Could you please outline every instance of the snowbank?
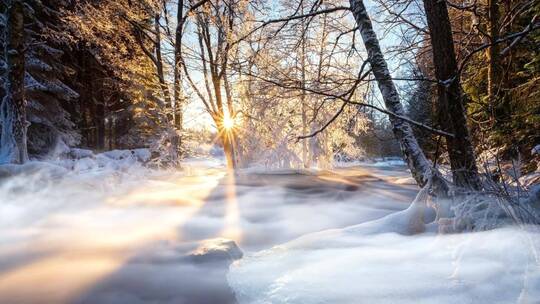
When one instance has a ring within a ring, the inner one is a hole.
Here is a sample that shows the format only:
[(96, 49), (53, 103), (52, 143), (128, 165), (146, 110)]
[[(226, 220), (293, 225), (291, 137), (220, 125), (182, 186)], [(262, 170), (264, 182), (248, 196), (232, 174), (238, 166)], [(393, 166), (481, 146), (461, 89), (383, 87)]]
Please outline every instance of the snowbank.
[(383, 232), (388, 220), (382, 220), (370, 224), (369, 230), (366, 226), (318, 233), (248, 256), (232, 265), (228, 279), (240, 303), (304, 303), (389, 303), (436, 303), (440, 304), (469, 303), (537, 303), (540, 298), (540, 263), (535, 255), (540, 234), (536, 228), (529, 227), (527, 232), (516, 227), (510, 227), (484, 232), (446, 235), (422, 234), (413, 237), (394, 233), (371, 233), (379, 228)]

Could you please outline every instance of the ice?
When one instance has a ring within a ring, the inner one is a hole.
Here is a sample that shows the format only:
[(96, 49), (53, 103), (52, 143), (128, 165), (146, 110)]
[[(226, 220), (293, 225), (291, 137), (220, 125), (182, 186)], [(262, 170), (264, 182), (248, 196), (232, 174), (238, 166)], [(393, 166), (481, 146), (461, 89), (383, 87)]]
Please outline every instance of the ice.
[[(537, 303), (540, 298), (540, 264), (534, 255), (532, 239), (538, 241), (540, 234), (536, 229), (526, 232), (515, 226), (484, 232), (444, 235), (426, 234), (409, 236), (393, 233), (366, 234), (363, 229), (346, 229), (314, 234), (286, 244), (245, 257), (231, 266), (228, 279), (240, 303), (438, 303)], [(387, 224), (383, 219), (379, 224)]]

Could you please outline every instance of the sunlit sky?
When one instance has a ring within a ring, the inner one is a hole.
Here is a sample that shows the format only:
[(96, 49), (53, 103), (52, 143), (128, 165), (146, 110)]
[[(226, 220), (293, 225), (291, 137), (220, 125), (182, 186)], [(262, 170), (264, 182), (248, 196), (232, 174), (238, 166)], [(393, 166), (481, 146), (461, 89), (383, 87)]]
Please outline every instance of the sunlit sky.
[[(198, 96), (185, 83), (185, 87), (189, 93), (187, 103), (184, 107), (184, 127), (190, 129), (200, 129), (215, 130), (215, 126), (213, 120), (207, 112)], [(381, 41), (382, 48), (388, 48), (397, 45), (401, 40), (400, 35), (396, 32), (383, 32), (381, 28), (377, 23), (377, 20), (381, 20), (384, 16), (378, 12), (374, 17), (374, 4), (370, 1), (366, 1), (367, 7), (371, 9), (375, 29), (379, 34)], [(394, 76), (402, 74), (406, 71), (407, 67), (396, 59), (392, 58), (387, 58), (389, 61), (389, 66)], [(279, 17), (281, 8), (278, 0), (270, 1), (271, 13), (257, 19), (262, 20), (269, 20)], [(196, 44), (195, 35), (189, 34), (195, 32), (192, 26), (188, 25), (184, 42), (190, 44)], [(192, 77), (202, 90), (204, 83), (202, 73), (198, 71), (191, 71)], [(358, 50), (365, 49), (359, 38), (356, 42)], [(376, 98), (379, 102), (378, 106), (385, 107), (380, 102), (381, 98)], [(175, 9), (171, 7), (170, 12), (174, 13)], [(344, 5), (348, 5), (348, 1), (344, 1)], [(174, 21), (176, 18), (172, 18)]]

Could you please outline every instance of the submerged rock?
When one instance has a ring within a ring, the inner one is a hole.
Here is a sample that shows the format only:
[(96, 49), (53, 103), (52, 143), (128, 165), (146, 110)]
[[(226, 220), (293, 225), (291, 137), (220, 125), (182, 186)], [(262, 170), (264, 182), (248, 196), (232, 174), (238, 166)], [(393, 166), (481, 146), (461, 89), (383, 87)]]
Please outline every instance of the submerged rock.
[(234, 241), (229, 239), (220, 238), (216, 238), (203, 241), (200, 246), (189, 254), (187, 257), (196, 263), (208, 263), (223, 262), (229, 264), (236, 260), (241, 259), (243, 255), (243, 253)]

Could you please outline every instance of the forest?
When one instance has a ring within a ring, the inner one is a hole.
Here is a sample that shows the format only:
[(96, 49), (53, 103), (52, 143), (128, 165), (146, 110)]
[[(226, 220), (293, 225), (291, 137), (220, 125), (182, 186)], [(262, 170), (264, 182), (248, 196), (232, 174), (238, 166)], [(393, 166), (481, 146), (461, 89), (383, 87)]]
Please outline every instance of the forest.
[(540, 1), (532, 0), (11, 0), (0, 1), (0, 303), (240, 303), (540, 303)]

